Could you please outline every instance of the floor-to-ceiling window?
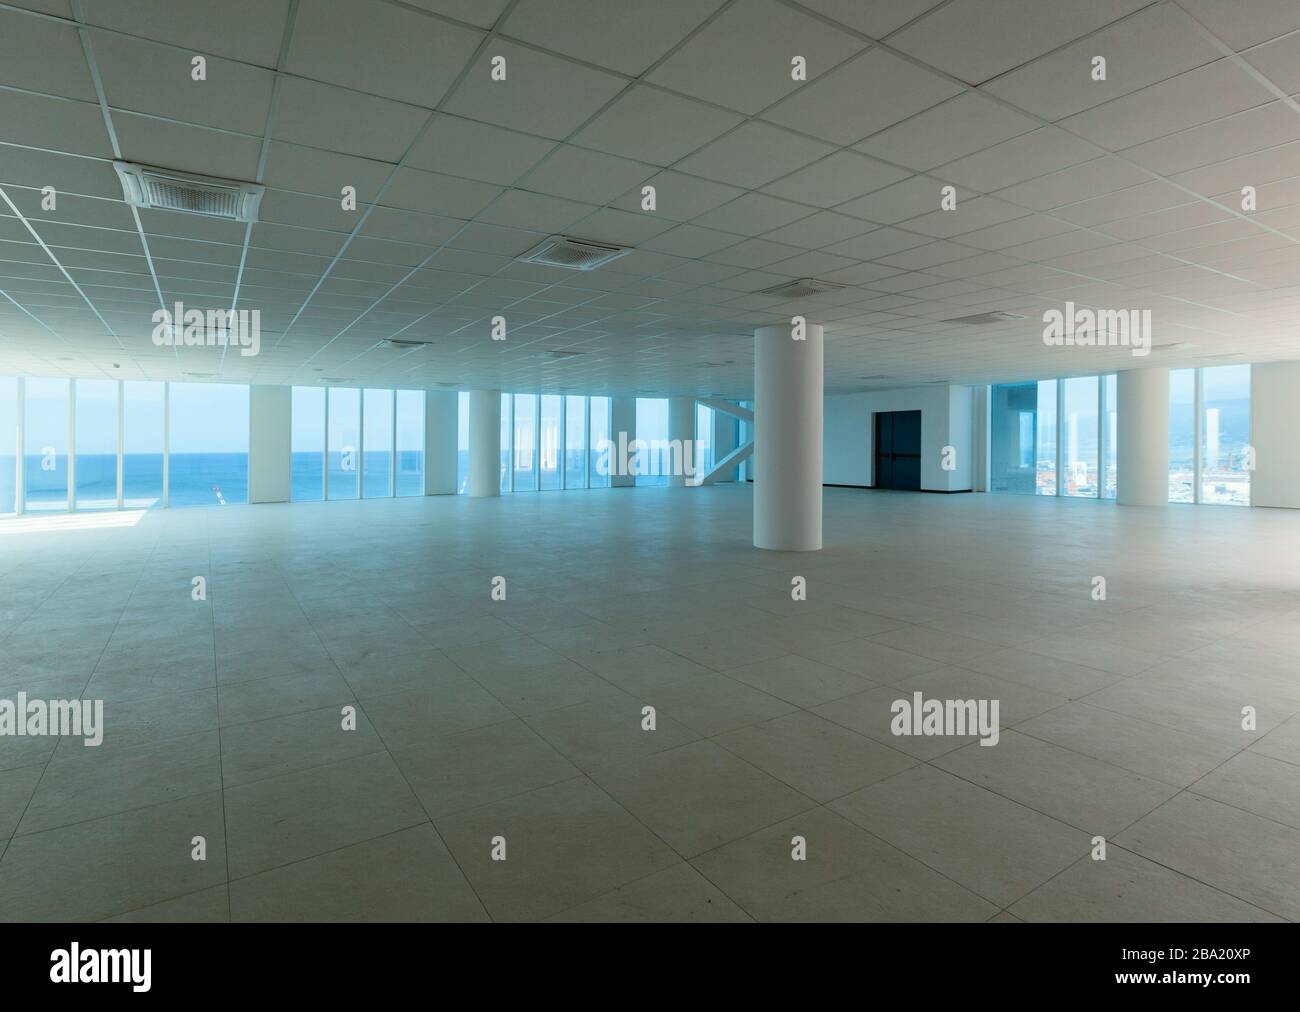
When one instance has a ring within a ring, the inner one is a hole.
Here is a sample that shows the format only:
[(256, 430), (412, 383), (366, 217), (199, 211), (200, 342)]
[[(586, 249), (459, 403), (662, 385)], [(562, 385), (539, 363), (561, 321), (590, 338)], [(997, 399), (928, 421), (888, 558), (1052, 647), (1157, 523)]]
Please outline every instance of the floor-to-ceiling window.
[[(590, 431), (588, 443), (589, 483), (592, 488), (610, 487), (610, 476), (607, 464), (610, 455), (608, 445), (611, 438), (611, 398), (604, 396), (591, 396), (589, 400), (590, 422)], [(606, 463), (602, 464), (602, 458)]]
[(355, 388), (331, 387), (328, 392), (328, 499), (356, 499), (359, 493), (361, 391)]
[(1102, 453), (1104, 462), (1103, 467), (1104, 473), (1102, 491), (1102, 497), (1108, 499), (1116, 499), (1118, 484), (1118, 446), (1117, 442), (1118, 418), (1117, 374), (1109, 374), (1103, 378), (1102, 388), (1103, 400), (1102, 410), (1103, 421)]
[(558, 395), (541, 395), (539, 409), (538, 448), (538, 480), (540, 491), (561, 489), (562, 482), (561, 459), (561, 431), (562, 397)]
[(1242, 365), (1202, 368), (1202, 427), (1201, 502), (1211, 504), (1250, 505), (1251, 465), (1247, 458), (1251, 435), (1250, 365)]
[(164, 486), (164, 444), (166, 385), (161, 381), (124, 381), (123, 386), (123, 440), (122, 455), (123, 477), (123, 506), (127, 508), (150, 508), (162, 506)]
[(500, 491), (504, 493), (510, 491), (513, 471), (511, 465), (512, 453), (512, 423), (514, 398), (509, 394), (502, 394), (501, 399), (500, 462)]
[(1196, 421), (1195, 398), (1196, 373), (1194, 369), (1170, 370), (1169, 413), (1169, 502), (1195, 502)]
[(115, 380), (81, 379), (74, 381), (75, 397), (75, 425), (73, 482), (75, 490), (75, 509), (80, 510), (116, 509), (117, 505), (118, 411), (119, 383)]
[(514, 466), (513, 491), (537, 491), (536, 444), (536, 426), (537, 396), (532, 394), (514, 394)]
[(1036, 435), (1037, 457), (1035, 462), (1036, 478), (1035, 492), (1042, 495), (1056, 495), (1058, 486), (1057, 463), (1057, 380), (1045, 380), (1038, 383), (1038, 408), (1036, 417), (1037, 431)]
[(664, 398), (636, 398), (636, 442), (637, 450), (635, 485), (667, 485), (671, 462), (666, 451), (668, 436), (668, 400)]
[(1028, 382), (992, 386), (990, 397), (990, 491), (1031, 495), (1036, 491), (1037, 441), (1038, 383)]
[(23, 451), (24, 455), (23, 484), (24, 510), (30, 512), (68, 510), (69, 395), (70, 383), (68, 379), (26, 378), (24, 385)]
[(424, 414), (425, 399), (423, 390), (397, 390), (395, 396), (395, 456), (396, 466), (395, 491), (397, 496), (418, 496), (424, 494), (425, 419)]
[(1114, 374), (995, 385), (990, 388), (989, 439), (989, 491), (1087, 498), (1114, 498), (1116, 485), (1115, 427), (1115, 378)]
[(18, 409), (17, 387), (19, 382), (13, 377), (0, 377), (0, 515), (16, 512), (17, 447), (16, 443), (18, 427), (17, 413)]
[(249, 389), (246, 385), (204, 383), (169, 383), (168, 458), (168, 503), (171, 507), (248, 503)]
[(1099, 470), (1099, 376), (1066, 378), (1061, 383), (1062, 410), (1061, 415), (1063, 420), (1061, 494), (1074, 497), (1098, 497)]
[(392, 496), (393, 466), (393, 390), (365, 389), (363, 395), (363, 439), (364, 445), (362, 489), (364, 497), (369, 498)]
[(322, 387), (304, 387), (295, 386), (292, 390), (291, 421), (291, 501), (321, 501), (324, 497), (324, 471), (326, 451), (325, 420), (326, 389)]
[(569, 395), (565, 401), (564, 466), (564, 487), (568, 489), (585, 488), (586, 481), (587, 397)]
[(461, 390), (458, 394), (457, 451), (457, 469), (456, 488), (458, 495), (468, 492), (469, 470), (469, 408), (470, 394)]

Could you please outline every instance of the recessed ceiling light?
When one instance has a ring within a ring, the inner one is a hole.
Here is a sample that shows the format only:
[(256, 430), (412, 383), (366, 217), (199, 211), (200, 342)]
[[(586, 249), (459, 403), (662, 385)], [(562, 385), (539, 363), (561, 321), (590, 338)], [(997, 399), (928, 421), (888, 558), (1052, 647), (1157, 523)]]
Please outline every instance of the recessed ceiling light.
[(1151, 352), (1163, 352), (1188, 349), (1196, 347), (1195, 344), (1187, 342), (1168, 342), (1164, 343), (1151, 345)]
[(193, 378), (211, 378), (217, 376), (217, 373), (211, 372), (183, 371), (183, 375)]
[(399, 339), (390, 338), (381, 340), (380, 345), (389, 347), (409, 349), (410, 348), (421, 348), (429, 345), (433, 342), (426, 341)]

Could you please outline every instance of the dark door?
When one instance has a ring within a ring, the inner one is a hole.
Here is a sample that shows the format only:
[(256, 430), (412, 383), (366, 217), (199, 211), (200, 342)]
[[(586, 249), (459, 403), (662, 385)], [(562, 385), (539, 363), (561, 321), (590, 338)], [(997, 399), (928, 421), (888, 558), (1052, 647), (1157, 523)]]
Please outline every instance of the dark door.
[(875, 413), (875, 488), (920, 491), (921, 438), (921, 411), (904, 411)]

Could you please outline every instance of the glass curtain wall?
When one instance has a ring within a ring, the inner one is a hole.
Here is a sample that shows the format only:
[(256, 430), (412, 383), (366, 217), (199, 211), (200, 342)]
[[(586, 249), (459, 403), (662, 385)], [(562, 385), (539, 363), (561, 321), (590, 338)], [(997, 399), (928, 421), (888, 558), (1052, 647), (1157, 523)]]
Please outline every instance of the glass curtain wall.
[(294, 387), (292, 391), (291, 418), (291, 501), (321, 501), (324, 497), (324, 471), (326, 451), (325, 422), (326, 389), (322, 387)]
[[(659, 486), (668, 484), (667, 470), (672, 462), (665, 459), (668, 436), (668, 400), (664, 398), (636, 398), (636, 441), (638, 448), (636, 455), (636, 472), (635, 485)], [(654, 446), (655, 442), (660, 444), (658, 450)]]
[(1170, 370), (1169, 417), (1169, 502), (1195, 503), (1196, 465), (1196, 377), (1194, 369)]
[(1098, 442), (1099, 376), (1065, 378), (1061, 383), (1063, 431), (1062, 436), (1062, 459), (1061, 494), (1067, 496), (1097, 498), (1099, 486), (1099, 446)]
[(396, 445), (395, 449), (396, 469), (395, 490), (397, 496), (419, 496), (424, 494), (425, 422), (425, 400), (423, 391), (397, 390), (395, 396), (396, 421), (395, 426)]
[(328, 469), (328, 499), (358, 499), (360, 471), (360, 425), (361, 391), (355, 388), (330, 387), (328, 393), (328, 429), (327, 433)]
[(78, 379), (74, 381), (75, 397), (75, 425), (73, 481), (75, 488), (75, 509), (80, 510), (116, 509), (118, 501), (117, 475), (118, 453), (118, 407), (119, 385), (115, 380)]
[(18, 456), (17, 437), (18, 380), (14, 377), (0, 377), (0, 515), (13, 514), (17, 509), (16, 497)]
[(23, 474), (24, 511), (30, 512), (66, 511), (69, 505), (68, 492), (68, 459), (70, 432), (69, 406), (70, 380), (64, 379), (26, 378), (24, 386), (23, 453), (24, 457)]
[(152, 508), (162, 505), (164, 489), (164, 446), (166, 387), (163, 381), (124, 381), (123, 389), (123, 506), (127, 508)]
[(1201, 369), (1202, 395), (1200, 502), (1209, 504), (1249, 505), (1251, 474), (1248, 452), (1251, 436), (1251, 370), (1247, 364)]
[(539, 489), (543, 491), (560, 489), (562, 485), (561, 450), (562, 397), (558, 395), (541, 395), (539, 409), (538, 446), (538, 475)]
[(393, 391), (380, 389), (365, 389), (363, 393), (363, 431), (364, 453), (362, 464), (362, 495), (367, 499), (393, 496)]
[(598, 466), (602, 450), (602, 445), (611, 439), (611, 398), (602, 396), (589, 397), (590, 419), (590, 430), (588, 446), (589, 488), (610, 488), (610, 476), (606, 470)]
[(243, 385), (171, 383), (168, 389), (168, 505), (172, 507), (248, 503), (249, 388)]
[(564, 440), (564, 488), (569, 489), (586, 488), (587, 430), (587, 398), (583, 396), (570, 396), (565, 397), (564, 423), (565, 427)]

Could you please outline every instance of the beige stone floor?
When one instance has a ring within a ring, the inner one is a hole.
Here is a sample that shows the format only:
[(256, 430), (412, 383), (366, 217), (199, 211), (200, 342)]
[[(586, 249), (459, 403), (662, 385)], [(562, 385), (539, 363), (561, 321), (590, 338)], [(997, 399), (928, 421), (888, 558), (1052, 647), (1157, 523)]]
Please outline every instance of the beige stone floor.
[[(207, 919), (1118, 920), (1300, 919), (1300, 512), (1186, 506), (1154, 509), (1006, 496), (825, 491), (826, 549), (801, 556), (752, 549), (749, 488), (677, 489), (654, 488), (241, 507), (0, 522), (0, 696), (104, 699), (107, 737), (98, 749), (71, 739), (0, 737), (0, 918), (11, 920)], [(892, 735), (890, 704), (919, 690), (928, 698), (998, 699), (1001, 741)], [(807, 601), (791, 600), (792, 577), (807, 578)], [(492, 577), (506, 577), (506, 601), (490, 600)], [(192, 577), (202, 575), (208, 600), (191, 601)], [(1107, 839), (1107, 860), (1091, 860), (1094, 836)], [(791, 860), (793, 837), (805, 838), (807, 860)], [(191, 860), (194, 837), (206, 838), (206, 861)], [(1096, 575), (1106, 577), (1107, 600), (1091, 599)], [(491, 860), (493, 838), (505, 838), (506, 861)], [(655, 707), (656, 730), (642, 730), (643, 707)], [(1241, 729), (1245, 706), (1256, 709), (1256, 729)], [(355, 707), (356, 730), (342, 730), (345, 707)]]

